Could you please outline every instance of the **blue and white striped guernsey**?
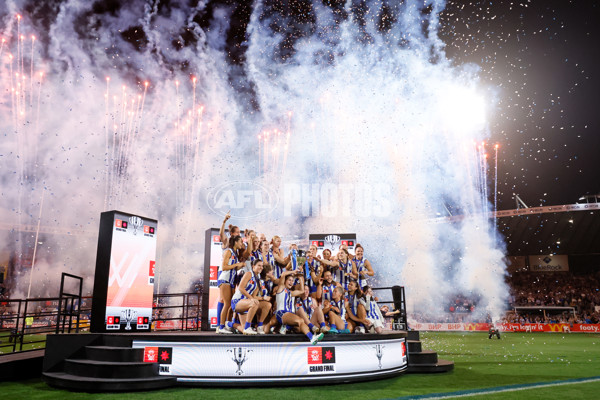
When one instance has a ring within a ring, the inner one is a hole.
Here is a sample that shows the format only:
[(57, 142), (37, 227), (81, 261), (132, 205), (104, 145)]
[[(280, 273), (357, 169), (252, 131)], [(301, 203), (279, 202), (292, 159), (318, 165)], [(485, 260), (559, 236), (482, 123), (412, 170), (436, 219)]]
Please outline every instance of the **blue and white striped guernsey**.
[[(237, 272), (235, 268), (228, 270), (223, 270), (222, 265), (219, 268), (218, 282), (222, 283), (227, 282), (231, 285), (234, 285), (235, 279)], [(224, 257), (228, 249), (231, 255), (229, 260), (228, 265), (232, 265), (239, 262), (238, 258), (235, 252), (229, 247), (224, 253)]]
[[(245, 289), (248, 294), (252, 295), (256, 289), (259, 283), (259, 281), (256, 276), (252, 273), (251, 277), (246, 285)], [(232, 302), (233, 302), (237, 300), (245, 299), (247, 298), (242, 292), (238, 286), (232, 298)]]
[(293, 298), (289, 289), (285, 288), (282, 292), (276, 294), (276, 302), (277, 312), (281, 311), (285, 313), (295, 313)]

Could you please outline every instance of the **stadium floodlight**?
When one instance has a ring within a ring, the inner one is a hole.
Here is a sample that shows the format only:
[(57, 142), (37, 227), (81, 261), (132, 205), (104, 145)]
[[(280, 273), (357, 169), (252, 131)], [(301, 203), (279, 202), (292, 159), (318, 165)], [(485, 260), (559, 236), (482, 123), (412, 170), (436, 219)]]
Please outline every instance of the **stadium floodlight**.
[(440, 95), (440, 109), (445, 127), (450, 130), (469, 132), (479, 131), (483, 129), (486, 121), (486, 116), (485, 103), (483, 97), (479, 95), (472, 89), (460, 86), (449, 86)]

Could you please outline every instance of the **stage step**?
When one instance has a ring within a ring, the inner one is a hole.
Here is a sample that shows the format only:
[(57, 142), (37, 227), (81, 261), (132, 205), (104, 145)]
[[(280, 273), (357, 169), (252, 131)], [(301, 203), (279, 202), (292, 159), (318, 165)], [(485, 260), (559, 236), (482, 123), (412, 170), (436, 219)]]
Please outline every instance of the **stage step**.
[(407, 373), (434, 373), (451, 371), (454, 367), (454, 361), (440, 360), (438, 358), (437, 352), (429, 350), (423, 350), (421, 341), (419, 331), (408, 331), (407, 346), (408, 344), (408, 364)]
[(54, 387), (72, 390), (91, 392), (116, 392), (142, 390), (160, 389), (170, 387), (176, 385), (176, 378), (172, 377), (159, 376), (142, 378), (116, 379), (85, 377), (77, 375), (73, 375), (63, 372), (45, 372), (43, 375), (45, 381), (50, 385)]
[(408, 350), (409, 354), (413, 353), (417, 353), (422, 351), (422, 343), (418, 340), (407, 340)]
[(125, 362), (139, 362), (143, 360), (144, 349), (140, 348), (136, 349), (124, 347), (110, 346), (86, 346), (85, 349), (86, 358), (93, 360), (102, 361)]
[(424, 351), (410, 353), (410, 351), (408, 356), (409, 360), (409, 364), (433, 364), (437, 363), (438, 359), (437, 352), (429, 350), (422, 350)]
[(447, 372), (453, 370), (454, 366), (454, 362), (446, 360), (438, 360), (438, 362), (434, 364), (413, 364), (409, 363), (407, 370), (407, 373), (434, 373)]
[(158, 364), (154, 363), (134, 362), (119, 362), (101, 361), (85, 359), (66, 359), (64, 362), (64, 373), (80, 376), (99, 378), (146, 378), (158, 375)]
[(420, 332), (415, 330), (410, 330), (406, 332), (408, 333), (407, 340), (421, 341), (420, 340)]
[(121, 345), (124, 341), (108, 337), (101, 341), (102, 345), (88, 345), (73, 353), (75, 358), (64, 359), (59, 368), (44, 372), (42, 376), (49, 385), (61, 388), (79, 391), (99, 392), (145, 390), (164, 388), (177, 384), (176, 377), (160, 376), (158, 370), (159, 364), (143, 362), (144, 354), (144, 349), (135, 349)]

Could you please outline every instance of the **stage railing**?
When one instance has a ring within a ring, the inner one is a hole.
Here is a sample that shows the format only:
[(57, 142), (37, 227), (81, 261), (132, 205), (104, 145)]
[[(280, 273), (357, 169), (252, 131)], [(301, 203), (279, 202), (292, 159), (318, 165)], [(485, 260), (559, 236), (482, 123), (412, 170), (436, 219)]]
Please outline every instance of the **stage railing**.
[[(91, 297), (79, 297), (63, 304), (64, 297), (47, 298), (13, 299), (1, 300), (0, 305), (0, 355), (15, 352), (38, 350), (44, 348), (47, 334), (59, 332), (62, 326), (62, 332), (70, 333), (74, 331), (85, 330), (89, 329), (89, 314), (91, 310)], [(77, 310), (77, 316), (71, 310), (68, 315), (61, 311), (61, 303), (73, 310)]]
[[(372, 288), (375, 294), (378, 299), (376, 304), (383, 305), (390, 305), (390, 312), (394, 314), (389, 317), (393, 319), (392, 328), (394, 330), (407, 330), (409, 329), (407, 321), (406, 305), (405, 288), (400, 286), (394, 286), (390, 287), (386, 287)], [(392, 296), (392, 300), (384, 299), (380, 299), (377, 295), (382, 293), (386, 293), (390, 292)]]
[[(92, 297), (79, 297), (78, 293), (69, 293), (62, 290), (62, 296), (56, 297), (21, 299), (9, 299), (0, 301), (0, 356), (16, 352), (39, 350), (45, 347), (46, 335), (52, 333), (69, 333), (85, 331), (89, 331)], [(201, 293), (178, 293), (176, 294), (160, 294), (155, 296), (153, 311), (153, 330), (162, 331), (186, 331), (199, 330), (201, 299)]]
[(177, 293), (175, 294), (160, 294), (156, 295), (154, 301), (152, 330), (161, 331), (196, 331), (200, 329), (201, 306), (202, 295), (199, 293)]

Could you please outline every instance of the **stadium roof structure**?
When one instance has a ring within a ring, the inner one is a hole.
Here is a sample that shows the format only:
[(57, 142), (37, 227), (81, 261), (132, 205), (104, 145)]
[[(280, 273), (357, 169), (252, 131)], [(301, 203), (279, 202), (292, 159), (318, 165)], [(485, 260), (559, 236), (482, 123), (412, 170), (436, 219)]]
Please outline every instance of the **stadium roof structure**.
[(504, 236), (508, 255), (513, 256), (543, 254), (565, 254), (569, 255), (600, 254), (600, 203), (586, 203), (565, 205), (524, 208), (513, 210), (498, 211), (489, 215), (496, 218), (496, 224), (500, 233)]

